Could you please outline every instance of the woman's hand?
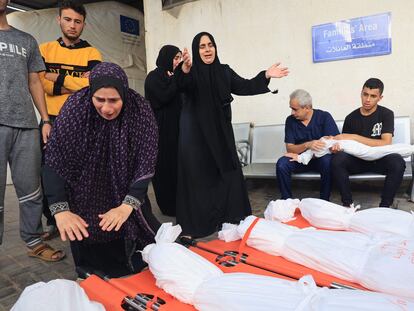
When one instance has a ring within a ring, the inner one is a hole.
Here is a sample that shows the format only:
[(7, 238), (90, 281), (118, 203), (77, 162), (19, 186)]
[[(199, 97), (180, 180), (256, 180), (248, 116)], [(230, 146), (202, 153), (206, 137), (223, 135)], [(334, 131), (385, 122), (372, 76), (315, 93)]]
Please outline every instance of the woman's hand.
[(288, 75), (289, 73), (288, 68), (286, 67), (278, 67), (280, 66), (280, 62), (279, 62), (275, 64), (274, 64), (270, 67), (267, 70), (265, 74), (267, 79), (272, 78), (281, 78)]
[(192, 66), (191, 56), (190, 55), (187, 48), (184, 48), (183, 55), (183, 62), (182, 67), (181, 67), (183, 72), (187, 74), (188, 73), (189, 73)]
[(88, 224), (79, 216), (69, 211), (64, 211), (58, 213), (54, 215), (56, 222), (62, 241), (66, 241), (66, 235), (71, 242), (76, 240), (81, 241), (85, 238), (89, 237), (87, 230)]
[(101, 220), (99, 224), (99, 225), (103, 231), (112, 231), (114, 228), (116, 232), (120, 229), (123, 224), (128, 218), (132, 212), (133, 210), (132, 206), (131, 206), (127, 204), (122, 204), (118, 207), (110, 210), (104, 214), (97, 215)]

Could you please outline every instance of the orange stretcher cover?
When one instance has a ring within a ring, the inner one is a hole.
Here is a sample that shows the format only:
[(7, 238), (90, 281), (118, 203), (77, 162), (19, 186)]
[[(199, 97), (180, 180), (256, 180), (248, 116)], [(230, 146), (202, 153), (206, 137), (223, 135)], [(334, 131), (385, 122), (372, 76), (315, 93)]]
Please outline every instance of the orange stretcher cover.
[[(123, 311), (121, 306), (125, 297), (133, 298), (138, 294), (152, 295), (161, 299), (166, 302), (158, 308), (159, 310), (186, 311), (190, 311), (197, 310), (192, 306), (179, 301), (156, 286), (154, 277), (148, 269), (142, 272), (126, 278), (114, 278), (107, 281), (103, 280), (96, 275), (92, 275), (85, 280), (80, 284), (87, 294), (90, 299), (102, 303), (107, 311)], [(293, 280), (285, 276), (279, 275), (276, 273), (242, 263), (232, 266), (225, 265), (226, 259), (221, 257), (222, 261), (218, 260), (218, 255), (195, 247), (190, 247), (191, 250), (213, 263), (226, 273), (242, 272), (282, 278), (282, 279)], [(147, 310), (153, 310), (148, 307)]]
[[(293, 278), (298, 279), (307, 274), (311, 274), (319, 286), (331, 287), (333, 283), (339, 283), (339, 284), (361, 289), (366, 289), (359, 284), (340, 279), (322, 272), (318, 271), (290, 261), (280, 256), (274, 256), (244, 245), (241, 252), (246, 255), (240, 260), (244, 263)], [(239, 240), (227, 243), (221, 240), (215, 240), (207, 242), (197, 242), (196, 247), (203, 249), (216, 254), (221, 255), (232, 251), (238, 253), (242, 242)], [(310, 225), (302, 216), (300, 212), (296, 212), (295, 215), (296, 219), (287, 224), (302, 228), (309, 227)]]
[[(155, 279), (149, 270), (144, 271), (129, 277), (121, 278), (115, 278), (105, 281), (93, 274), (79, 284), (85, 291), (88, 296), (91, 300), (99, 302), (104, 305), (106, 311), (123, 311), (122, 304), (125, 297), (134, 298), (137, 294), (152, 295), (161, 299), (166, 302), (160, 306), (158, 310), (196, 311), (196, 309), (191, 305), (183, 303), (179, 301), (155, 285)], [(153, 310), (149, 304), (145, 310)]]

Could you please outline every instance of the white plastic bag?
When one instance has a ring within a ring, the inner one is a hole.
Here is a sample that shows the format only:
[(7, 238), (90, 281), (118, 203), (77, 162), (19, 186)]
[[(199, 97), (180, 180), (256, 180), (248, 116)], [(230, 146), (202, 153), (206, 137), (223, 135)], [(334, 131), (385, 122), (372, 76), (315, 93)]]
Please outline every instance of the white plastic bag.
[(83, 289), (77, 283), (73, 281), (61, 279), (57, 279), (47, 282), (49, 283), (39, 282), (26, 287), (15, 304), (10, 311), (41, 311), (48, 310), (71, 311), (105, 311), (104, 307), (99, 302), (90, 301)]

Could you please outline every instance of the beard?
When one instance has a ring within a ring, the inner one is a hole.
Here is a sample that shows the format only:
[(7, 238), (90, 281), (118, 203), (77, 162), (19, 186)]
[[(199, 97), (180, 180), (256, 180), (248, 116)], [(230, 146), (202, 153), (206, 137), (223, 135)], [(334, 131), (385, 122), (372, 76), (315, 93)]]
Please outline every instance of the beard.
[(62, 28), (62, 33), (64, 37), (72, 41), (75, 41), (79, 39), (82, 33), (83, 29), (77, 34), (76, 35), (68, 33), (69, 32), (65, 32)]

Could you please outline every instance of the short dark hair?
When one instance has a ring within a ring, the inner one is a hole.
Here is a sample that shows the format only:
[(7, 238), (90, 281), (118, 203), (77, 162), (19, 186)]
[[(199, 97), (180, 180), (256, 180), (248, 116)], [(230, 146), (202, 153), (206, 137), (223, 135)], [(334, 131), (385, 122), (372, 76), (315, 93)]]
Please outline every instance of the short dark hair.
[(62, 14), (62, 10), (68, 9), (72, 9), (73, 10), (84, 17), (85, 20), (86, 18), (86, 11), (84, 6), (78, 1), (65, 0), (67, 1), (62, 1), (59, 6), (59, 16), (63, 15)]
[(363, 88), (368, 87), (366, 88), (373, 89), (379, 89), (380, 93), (381, 96), (382, 94), (384, 89), (384, 85), (382, 81), (380, 79), (374, 78), (370, 78), (364, 83)]

